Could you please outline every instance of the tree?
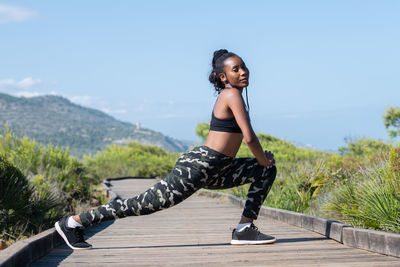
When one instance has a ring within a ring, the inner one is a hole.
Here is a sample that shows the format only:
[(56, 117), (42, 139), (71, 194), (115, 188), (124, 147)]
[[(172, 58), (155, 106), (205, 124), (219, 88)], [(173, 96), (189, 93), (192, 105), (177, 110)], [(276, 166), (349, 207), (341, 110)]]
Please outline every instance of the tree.
[[(391, 136), (393, 138), (400, 136), (400, 108), (388, 107), (385, 112), (383, 116), (384, 124), (385, 126), (388, 130), (389, 136)], [(394, 130), (390, 130), (389, 127), (395, 128)]]
[(204, 142), (207, 139), (209, 131), (209, 127), (210, 127), (208, 123), (204, 122), (200, 123), (199, 123), (196, 128), (196, 133)]
[(392, 147), (388, 144), (387, 144), (381, 140), (377, 140), (365, 138), (357, 139), (354, 140), (350, 138), (345, 138), (345, 142), (347, 143), (347, 147), (341, 147), (338, 149), (340, 153), (340, 154), (344, 155), (357, 156), (362, 156), (380, 153), (388, 152), (391, 148)]

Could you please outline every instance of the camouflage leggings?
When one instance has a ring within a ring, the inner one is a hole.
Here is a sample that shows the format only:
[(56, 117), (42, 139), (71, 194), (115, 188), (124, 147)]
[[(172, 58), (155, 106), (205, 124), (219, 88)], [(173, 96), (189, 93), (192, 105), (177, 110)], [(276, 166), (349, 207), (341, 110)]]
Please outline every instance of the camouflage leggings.
[(199, 146), (183, 154), (178, 160), (174, 168), (165, 178), (154, 185), (146, 191), (137, 196), (126, 199), (117, 199), (98, 208), (79, 214), (80, 219), (85, 227), (108, 220), (130, 216), (146, 215), (164, 209), (174, 206), (190, 196), (201, 188), (214, 189), (222, 189), (234, 187), (248, 183), (251, 183), (248, 193), (243, 213), (243, 216), (256, 219), (260, 208), (266, 197), (276, 177), (276, 166), (266, 167), (260, 166), (255, 158), (232, 158), (222, 154), (205, 146)]

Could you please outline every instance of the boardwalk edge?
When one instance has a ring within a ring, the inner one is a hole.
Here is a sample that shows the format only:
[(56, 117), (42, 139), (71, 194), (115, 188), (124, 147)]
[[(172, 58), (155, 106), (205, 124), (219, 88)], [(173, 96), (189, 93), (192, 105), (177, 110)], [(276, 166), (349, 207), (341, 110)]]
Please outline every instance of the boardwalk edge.
[[(3, 250), (0, 250), (0, 267), (27, 266), (37, 260), (46, 255), (55, 248), (60, 245), (64, 242), (60, 236), (57, 232), (54, 227), (29, 238), (25, 240), (19, 241), (13, 244), (9, 247)], [(108, 201), (111, 201), (118, 197), (111, 189), (110, 178), (106, 178), (101, 184), (107, 195), (111, 199)]]
[[(368, 250), (374, 252), (391, 256), (400, 257), (400, 234), (397, 234), (373, 230), (354, 228), (353, 226), (336, 221), (286, 210), (264, 206), (262, 206), (260, 210), (260, 214), (280, 221), (316, 232), (345, 245), (351, 247)], [(227, 193), (218, 192), (201, 189), (197, 192), (200, 195), (216, 198), (223, 198), (227, 199), (232, 203), (242, 207), (245, 205), (245, 200)]]
[(0, 251), (0, 267), (22, 266), (26, 266), (32, 263), (38, 259), (46, 255), (54, 248), (61, 244), (63, 241), (56, 231), (55, 228), (51, 228), (25, 240), (19, 241), (13, 244), (9, 247), (5, 249)]

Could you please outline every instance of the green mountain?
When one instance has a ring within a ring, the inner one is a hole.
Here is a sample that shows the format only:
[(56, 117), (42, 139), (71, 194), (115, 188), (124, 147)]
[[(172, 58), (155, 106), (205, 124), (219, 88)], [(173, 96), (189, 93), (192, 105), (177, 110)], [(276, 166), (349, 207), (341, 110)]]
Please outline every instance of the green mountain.
[(22, 97), (16, 97), (6, 94), (0, 93), (0, 130), (4, 129), (6, 124), (18, 136), (23, 136), (34, 139), (38, 142), (44, 144), (51, 144), (63, 147), (69, 147), (71, 155), (79, 157), (85, 154), (94, 153), (103, 149), (110, 144), (118, 144), (123, 145), (129, 142), (138, 142), (144, 144), (156, 145), (170, 152), (182, 152), (187, 150), (189, 143), (177, 140), (149, 129), (140, 128), (130, 123), (119, 121), (101, 111), (76, 105), (64, 97), (51, 95), (28, 98)]

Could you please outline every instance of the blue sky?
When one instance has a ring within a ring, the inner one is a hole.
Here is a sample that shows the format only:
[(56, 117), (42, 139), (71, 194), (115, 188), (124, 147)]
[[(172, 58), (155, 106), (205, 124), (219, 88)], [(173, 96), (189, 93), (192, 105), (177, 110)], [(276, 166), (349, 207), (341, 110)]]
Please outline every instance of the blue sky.
[(213, 104), (216, 98), (208, 78), (213, 50), (225, 48), (239, 54), (251, 70), (249, 91), (250, 113), (253, 129), (300, 144), (332, 150), (344, 145), (344, 137), (358, 138), (363, 137), (389, 140), (381, 119), (386, 106), (399, 106), (400, 94), (400, 1), (166, 1), (0, 1), (0, 92), (21, 96), (52, 94), (62, 95), (81, 105), (100, 109), (121, 120), (132, 122), (176, 138), (198, 141), (194, 130), (198, 122), (209, 121)]

